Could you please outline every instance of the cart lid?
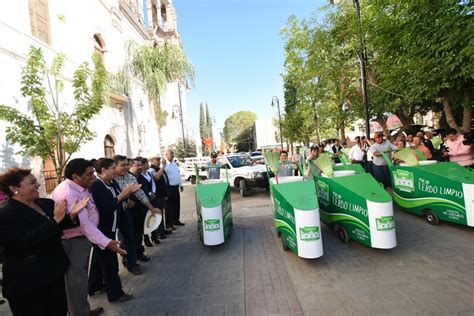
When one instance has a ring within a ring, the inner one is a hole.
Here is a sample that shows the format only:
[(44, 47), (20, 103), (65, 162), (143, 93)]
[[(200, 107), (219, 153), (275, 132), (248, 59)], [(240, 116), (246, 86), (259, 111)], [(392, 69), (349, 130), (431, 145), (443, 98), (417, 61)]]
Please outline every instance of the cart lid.
[(202, 206), (210, 208), (211, 207), (215, 207), (221, 205), (228, 189), (230, 188), (228, 182), (217, 182), (215, 183), (210, 183), (202, 185), (202, 184), (196, 186), (196, 197), (199, 201)]
[(278, 195), (287, 202), (294, 208), (299, 210), (308, 211), (312, 211), (318, 208), (317, 194), (316, 193), (315, 186), (313, 181), (298, 181), (296, 182), (289, 182), (277, 184), (272, 184), (273, 190), (278, 192)]
[(356, 174), (356, 175), (345, 177), (332, 178), (333, 181), (345, 187), (349, 190), (362, 197), (370, 201), (382, 203), (389, 202), (392, 200), (391, 197), (377, 181), (369, 174)]
[(437, 162), (439, 163), (428, 165), (420, 165), (412, 167), (404, 167), (404, 169), (409, 170), (412, 168), (417, 168), (421, 169), (426, 172), (428, 172), (440, 177), (444, 177), (454, 181), (469, 184), (474, 184), (474, 172), (467, 169), (454, 162)]

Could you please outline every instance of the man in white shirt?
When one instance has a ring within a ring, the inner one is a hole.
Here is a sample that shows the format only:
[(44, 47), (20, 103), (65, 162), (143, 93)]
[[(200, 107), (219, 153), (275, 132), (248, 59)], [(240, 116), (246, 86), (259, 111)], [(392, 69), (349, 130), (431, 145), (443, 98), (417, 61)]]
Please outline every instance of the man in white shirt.
[(357, 143), (350, 148), (348, 156), (351, 163), (356, 163), (362, 165), (365, 170), (365, 166), (364, 157), (365, 153), (361, 148), (360, 142), (360, 138), (359, 135), (356, 139)]
[(169, 190), (170, 190), (168, 199), (166, 202), (166, 206), (165, 210), (166, 216), (166, 228), (176, 230), (175, 226), (184, 226), (185, 224), (180, 221), (180, 192), (183, 192), (182, 179), (181, 181), (180, 171), (178, 166), (174, 160), (174, 153), (172, 150), (168, 149), (165, 154), (166, 155), (167, 163), (165, 169), (169, 182)]
[(396, 150), (399, 148), (388, 141), (384, 141), (382, 134), (376, 133), (374, 137), (376, 143), (370, 146), (369, 153), (373, 153), (373, 175), (376, 180), (384, 185), (384, 189), (391, 185), (391, 179), (389, 169), (385, 160), (382, 153), (385, 153), (388, 157), (388, 159), (391, 159), (391, 152)]

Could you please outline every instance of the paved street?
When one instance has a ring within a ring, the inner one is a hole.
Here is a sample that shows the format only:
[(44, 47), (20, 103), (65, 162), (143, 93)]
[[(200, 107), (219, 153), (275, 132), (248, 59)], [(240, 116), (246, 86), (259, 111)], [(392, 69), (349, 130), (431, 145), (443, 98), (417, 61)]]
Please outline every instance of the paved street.
[[(194, 214), (193, 186), (186, 186), (182, 199), (182, 218), (187, 224), (184, 228), (180, 228), (161, 244), (148, 250), (152, 258), (151, 262), (142, 264), (145, 274), (141, 276), (133, 276), (122, 270), (123, 285), (126, 291), (134, 294), (136, 298), (129, 302), (118, 304), (108, 304), (103, 293), (90, 299), (92, 306), (103, 306), (106, 310), (105, 315), (212, 315), (216, 314), (237, 315), (281, 315), (298, 314), (321, 315), (393, 315), (433, 314), (442, 315), (474, 315), (474, 229), (442, 223), (439, 227), (429, 226), (423, 219), (396, 210), (398, 248), (388, 251), (370, 249), (355, 242), (345, 245), (338, 240), (336, 235), (323, 226), (324, 257), (316, 260), (304, 260), (289, 252), (284, 252), (272, 226), (270, 200), (266, 191), (260, 191), (248, 198), (242, 198), (233, 192), (234, 230), (232, 237), (223, 245), (209, 248), (202, 245), (197, 235)], [(3, 315), (9, 315), (5, 311), (5, 306), (0, 306)]]

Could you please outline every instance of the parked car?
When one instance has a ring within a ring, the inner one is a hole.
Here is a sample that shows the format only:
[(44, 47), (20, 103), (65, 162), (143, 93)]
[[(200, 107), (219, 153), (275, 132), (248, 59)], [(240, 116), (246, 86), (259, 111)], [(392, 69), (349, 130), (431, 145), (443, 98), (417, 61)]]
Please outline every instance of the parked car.
[(207, 179), (207, 171), (202, 171), (201, 168), (205, 166), (210, 161), (210, 157), (189, 157), (185, 159), (183, 166), (184, 178), (187, 181), (191, 181), (192, 184), (195, 184), (197, 179), (194, 166), (197, 165), (199, 169), (200, 169), (199, 174), (200, 179)]
[(221, 173), (221, 178), (225, 178), (227, 175), (231, 187), (238, 188), (242, 197), (248, 196), (251, 188), (259, 187), (260, 188), (268, 188), (268, 175), (264, 164), (258, 164), (254, 165), (251, 159), (244, 155), (236, 155), (229, 155), (222, 157), (220, 157), (218, 161), (222, 164)]

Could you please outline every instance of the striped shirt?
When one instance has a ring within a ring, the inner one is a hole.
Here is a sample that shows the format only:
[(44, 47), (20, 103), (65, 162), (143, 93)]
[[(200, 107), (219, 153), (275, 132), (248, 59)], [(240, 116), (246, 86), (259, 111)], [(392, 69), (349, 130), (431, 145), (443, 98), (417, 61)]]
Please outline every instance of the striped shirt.
[[(122, 190), (127, 186), (131, 184), (138, 184), (137, 179), (136, 177), (129, 173), (127, 173), (123, 176), (115, 176), (114, 178), (117, 182), (118, 183), (121, 190)], [(145, 205), (150, 202), (147, 196), (143, 190), (139, 189), (137, 192), (133, 193), (138, 200), (144, 205)], [(123, 207), (126, 208), (127, 202), (123, 202)]]

